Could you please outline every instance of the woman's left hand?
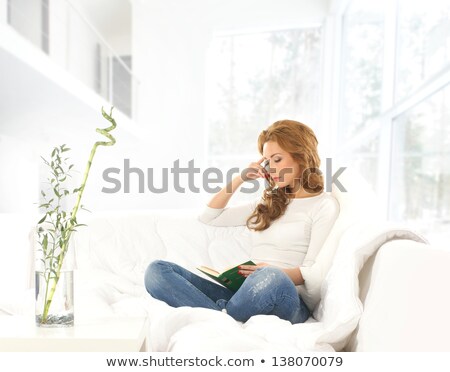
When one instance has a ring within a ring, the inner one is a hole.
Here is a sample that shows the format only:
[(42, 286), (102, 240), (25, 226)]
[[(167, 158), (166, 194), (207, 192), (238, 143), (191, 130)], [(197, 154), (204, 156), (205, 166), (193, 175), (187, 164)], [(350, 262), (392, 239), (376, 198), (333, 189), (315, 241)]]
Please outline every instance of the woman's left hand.
[(267, 266), (269, 266), (269, 264), (265, 263), (258, 263), (255, 265), (241, 265), (237, 268), (239, 269), (238, 274), (243, 275), (241, 276), (247, 277), (253, 273), (253, 272), (259, 268)]

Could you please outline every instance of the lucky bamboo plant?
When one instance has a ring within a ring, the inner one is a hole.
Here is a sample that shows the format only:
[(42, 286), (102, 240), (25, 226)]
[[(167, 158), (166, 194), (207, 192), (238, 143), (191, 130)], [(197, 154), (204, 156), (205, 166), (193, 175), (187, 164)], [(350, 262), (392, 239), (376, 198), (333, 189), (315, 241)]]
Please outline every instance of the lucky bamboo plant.
[[(82, 206), (81, 201), (95, 153), (99, 146), (111, 146), (115, 144), (116, 140), (109, 132), (116, 128), (116, 123), (112, 116), (112, 109), (108, 115), (102, 108), (102, 116), (112, 124), (107, 128), (103, 129), (97, 128), (97, 132), (107, 137), (109, 141), (98, 141), (93, 144), (80, 186), (72, 190), (65, 186), (67, 180), (71, 177), (70, 173), (74, 165), (68, 165), (66, 154), (70, 149), (64, 145), (54, 148), (49, 161), (43, 158), (44, 164), (50, 168), (50, 176), (48, 180), (50, 184), (50, 191), (45, 192), (41, 189), (41, 194), (45, 202), (38, 206), (46, 212), (37, 224), (37, 234), (41, 260), (42, 274), (45, 280), (44, 286), (41, 290), (45, 291), (42, 314), (36, 321), (42, 325), (49, 323), (49, 314), (55, 292), (61, 275), (61, 271), (69, 246), (70, 239), (76, 228), (83, 225), (77, 222), (77, 213)], [(76, 199), (75, 204), (70, 213), (65, 210), (64, 203), (70, 195), (74, 195)]]

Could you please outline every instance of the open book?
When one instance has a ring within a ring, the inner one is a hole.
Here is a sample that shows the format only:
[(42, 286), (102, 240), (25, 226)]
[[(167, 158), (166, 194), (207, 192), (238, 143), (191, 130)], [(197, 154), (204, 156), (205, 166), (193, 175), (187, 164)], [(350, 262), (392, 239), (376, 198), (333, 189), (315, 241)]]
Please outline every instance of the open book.
[(197, 269), (224, 286), (234, 292), (238, 290), (245, 280), (247, 278), (237, 273), (239, 271), (238, 267), (242, 265), (256, 265), (253, 261), (249, 261), (237, 265), (231, 268), (225, 270), (221, 272), (219, 272), (213, 269), (203, 266), (198, 267)]

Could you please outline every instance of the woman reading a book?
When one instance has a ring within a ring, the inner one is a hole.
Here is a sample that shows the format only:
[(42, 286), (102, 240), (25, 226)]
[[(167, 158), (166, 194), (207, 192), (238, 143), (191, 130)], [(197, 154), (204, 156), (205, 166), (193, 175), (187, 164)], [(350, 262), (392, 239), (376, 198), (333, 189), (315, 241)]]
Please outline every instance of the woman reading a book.
[[(238, 290), (234, 291), (195, 274), (174, 263), (160, 260), (150, 263), (145, 274), (145, 286), (150, 295), (174, 307), (186, 306), (207, 308), (226, 312), (236, 320), (244, 322), (254, 315), (263, 314), (275, 315), (294, 324), (305, 322), (311, 315), (315, 306), (320, 301), (320, 286), (326, 272), (316, 265), (316, 259), (339, 213), (339, 205), (335, 198), (324, 191), (324, 179), (319, 169), (320, 161), (317, 150), (318, 142), (314, 133), (308, 126), (296, 121), (283, 120), (276, 122), (260, 133), (258, 140), (258, 149), (262, 157), (251, 164), (213, 197), (199, 217), (200, 222), (215, 226), (247, 226), (251, 233), (252, 250), (250, 259), (255, 265), (238, 266), (239, 274), (246, 279)], [(226, 207), (231, 197), (244, 182), (250, 182), (259, 178), (266, 178), (266, 187), (261, 196), (254, 200), (237, 206)]]

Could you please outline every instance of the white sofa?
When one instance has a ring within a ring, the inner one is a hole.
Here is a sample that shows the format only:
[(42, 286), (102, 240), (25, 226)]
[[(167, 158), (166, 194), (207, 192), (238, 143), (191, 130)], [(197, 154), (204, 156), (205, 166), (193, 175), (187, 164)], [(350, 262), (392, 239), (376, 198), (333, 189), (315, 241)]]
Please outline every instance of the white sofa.
[[(250, 251), (249, 231), (244, 227), (216, 227), (203, 224), (196, 219), (202, 208), (192, 210), (162, 210), (93, 214), (86, 220), (88, 227), (79, 230), (73, 241), (76, 255), (75, 298), (75, 317), (99, 315), (149, 316), (148, 340), (151, 350), (160, 351), (336, 351), (450, 351), (447, 336), (450, 332), (450, 301), (448, 297), (450, 278), (450, 251), (430, 246), (418, 235), (403, 226), (394, 226), (383, 221), (377, 212), (376, 202), (362, 179), (348, 172), (341, 180), (348, 192), (332, 191), (341, 205), (340, 215), (323, 248), (324, 252), (336, 252), (332, 261), (327, 260), (328, 253), (317, 259), (328, 274), (320, 290), (323, 298), (307, 323), (293, 325), (274, 316), (256, 315), (245, 323), (236, 322), (225, 313), (206, 309), (184, 307), (176, 309), (150, 297), (145, 291), (143, 283), (144, 271), (151, 260), (162, 259), (176, 262), (194, 271), (197, 265), (222, 267), (246, 260)], [(0, 310), (8, 313), (33, 311), (31, 293), (22, 307), (9, 307), (0, 301)]]

